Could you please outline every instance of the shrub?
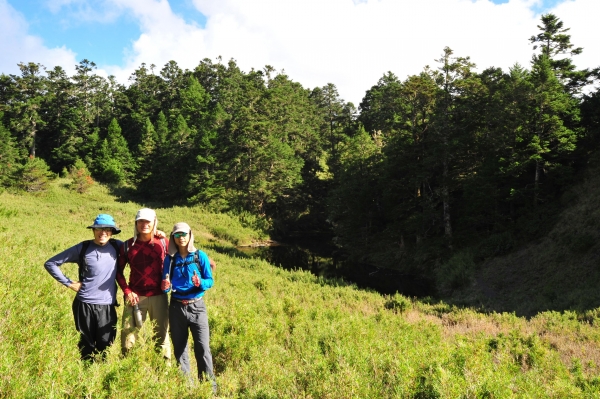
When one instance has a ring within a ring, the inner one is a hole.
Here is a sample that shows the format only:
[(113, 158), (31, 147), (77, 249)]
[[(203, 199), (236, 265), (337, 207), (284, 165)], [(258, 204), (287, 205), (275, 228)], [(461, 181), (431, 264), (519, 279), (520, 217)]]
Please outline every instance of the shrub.
[(438, 268), (436, 274), (438, 287), (442, 292), (466, 287), (471, 281), (475, 268), (475, 264), (472, 253), (469, 251), (461, 251), (452, 256), (448, 261)]
[(69, 185), (69, 189), (77, 192), (81, 194), (85, 193), (94, 183), (94, 182), (85, 164), (81, 159), (77, 159), (74, 165), (69, 169), (69, 175), (72, 180), (71, 184)]
[(16, 175), (17, 177), (17, 187), (22, 190), (32, 193), (42, 192), (47, 190), (51, 179), (55, 177), (53, 173), (49, 169), (48, 165), (43, 159), (39, 158), (30, 157), (25, 164), (18, 168)]
[(396, 293), (388, 299), (385, 303), (385, 308), (393, 311), (396, 313), (403, 313), (411, 308), (411, 301), (407, 298), (398, 293)]

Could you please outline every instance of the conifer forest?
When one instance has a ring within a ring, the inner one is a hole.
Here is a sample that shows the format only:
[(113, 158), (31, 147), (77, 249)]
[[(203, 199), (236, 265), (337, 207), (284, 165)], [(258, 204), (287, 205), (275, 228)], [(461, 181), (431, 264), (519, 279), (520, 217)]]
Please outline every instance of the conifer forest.
[(568, 190), (579, 181), (585, 170), (599, 161), (600, 133), (599, 69), (578, 69), (576, 56), (585, 50), (570, 41), (569, 30), (556, 15), (546, 13), (531, 38), (531, 62), (504, 70), (493, 67), (476, 69), (477, 54), (457, 54), (447, 46), (432, 56), (432, 63), (412, 76), (400, 77), (388, 70), (365, 94), (359, 105), (342, 100), (334, 83), (310, 89), (271, 66), (243, 72), (234, 61), (202, 59), (193, 70), (182, 70), (174, 59), (161, 67), (142, 63), (125, 84), (97, 75), (95, 63), (84, 58), (70, 77), (60, 65), (51, 70), (36, 62), (19, 63), (20, 75), (0, 74), (0, 185), (7, 190), (39, 191), (52, 176), (83, 176), (83, 183), (105, 183), (141, 202), (164, 206), (200, 204), (215, 211), (246, 213), (260, 217), (275, 238), (326, 231), (337, 246), (353, 259), (436, 279), (439, 291), (452, 290), (464, 282), (459, 274), (445, 275), (442, 265), (467, 254), (472, 263), (503, 254), (546, 234), (556, 214), (569, 202)]

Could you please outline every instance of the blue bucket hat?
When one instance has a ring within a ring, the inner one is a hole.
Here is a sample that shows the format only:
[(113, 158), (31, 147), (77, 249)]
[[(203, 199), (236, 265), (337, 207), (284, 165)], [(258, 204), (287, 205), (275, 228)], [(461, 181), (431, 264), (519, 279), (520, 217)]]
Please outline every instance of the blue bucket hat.
[(113, 234), (118, 234), (122, 231), (116, 226), (116, 224), (112, 216), (108, 214), (99, 214), (94, 221), (93, 225), (86, 227), (91, 229), (94, 228), (102, 228), (111, 227), (113, 232)]

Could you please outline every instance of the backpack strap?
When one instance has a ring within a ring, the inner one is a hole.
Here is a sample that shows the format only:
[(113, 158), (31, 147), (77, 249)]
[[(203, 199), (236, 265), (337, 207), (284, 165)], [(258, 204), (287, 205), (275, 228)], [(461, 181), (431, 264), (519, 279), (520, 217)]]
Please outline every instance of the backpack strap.
[(78, 273), (79, 281), (83, 281), (83, 279), (88, 270), (87, 264), (85, 260), (85, 255), (90, 244), (92, 240), (86, 240), (81, 242), (82, 247), (81, 248), (79, 255), (78, 262)]
[[(112, 238), (110, 238), (109, 241), (109, 243), (113, 246), (116, 251), (116, 254), (118, 258), (119, 253), (119, 249), (120, 249), (118, 244), (116, 240)], [(127, 247), (124, 249), (127, 251)], [(127, 252), (125, 253), (127, 254)]]
[(128, 262), (128, 252), (129, 248), (128, 241), (130, 240), (125, 240), (122, 245), (123, 245), (125, 259), (127, 260), (127, 264)]
[[(194, 252), (194, 261), (198, 267), (199, 270), (201, 270), (201, 267), (199, 257), (199, 250), (198, 250)], [(212, 262), (210, 258), (208, 258), (210, 267), (211, 269), (211, 273), (215, 274), (214, 273), (215, 265), (213, 261)], [(213, 278), (214, 280), (214, 276), (213, 274)]]
[(165, 256), (166, 258), (167, 251), (167, 247), (165, 238), (160, 238), (160, 241), (163, 248), (163, 260)]
[(194, 253), (194, 262), (197, 266), (199, 271), (201, 271), (201, 267), (199, 259), (199, 250), (196, 250)]

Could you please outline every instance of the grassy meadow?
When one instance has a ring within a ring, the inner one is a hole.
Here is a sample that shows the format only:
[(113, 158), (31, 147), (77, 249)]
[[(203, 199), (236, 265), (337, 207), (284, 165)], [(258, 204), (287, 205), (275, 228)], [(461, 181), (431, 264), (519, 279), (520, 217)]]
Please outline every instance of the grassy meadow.
[[(382, 295), (335, 280), (325, 280), (302, 271), (285, 271), (236, 251), (235, 246), (266, 238), (232, 215), (214, 214), (199, 208), (158, 209), (159, 227), (168, 232), (175, 221), (187, 221), (195, 231), (197, 243), (216, 261), (215, 287), (205, 294), (211, 328), (211, 345), (221, 398), (600, 398), (600, 309), (584, 312), (542, 312), (528, 319), (509, 313), (482, 314), (473, 309), (454, 307), (431, 300)], [(168, 366), (154, 350), (145, 325), (139, 345), (126, 357), (122, 359), (118, 342), (110, 348), (106, 361), (87, 366), (80, 361), (71, 307), (74, 293), (53, 280), (43, 267), (44, 260), (93, 234), (86, 228), (98, 213), (111, 213), (123, 231), (117, 238), (126, 239), (132, 236), (134, 213), (143, 205), (117, 201), (103, 186), (95, 186), (87, 194), (74, 194), (63, 187), (67, 180), (57, 180), (49, 192), (40, 196), (0, 193), (0, 288), (4, 293), (0, 306), (0, 398), (199, 398), (212, 396), (209, 383), (190, 383), (180, 375), (175, 364)], [(76, 264), (63, 266), (68, 275), (76, 276)]]

